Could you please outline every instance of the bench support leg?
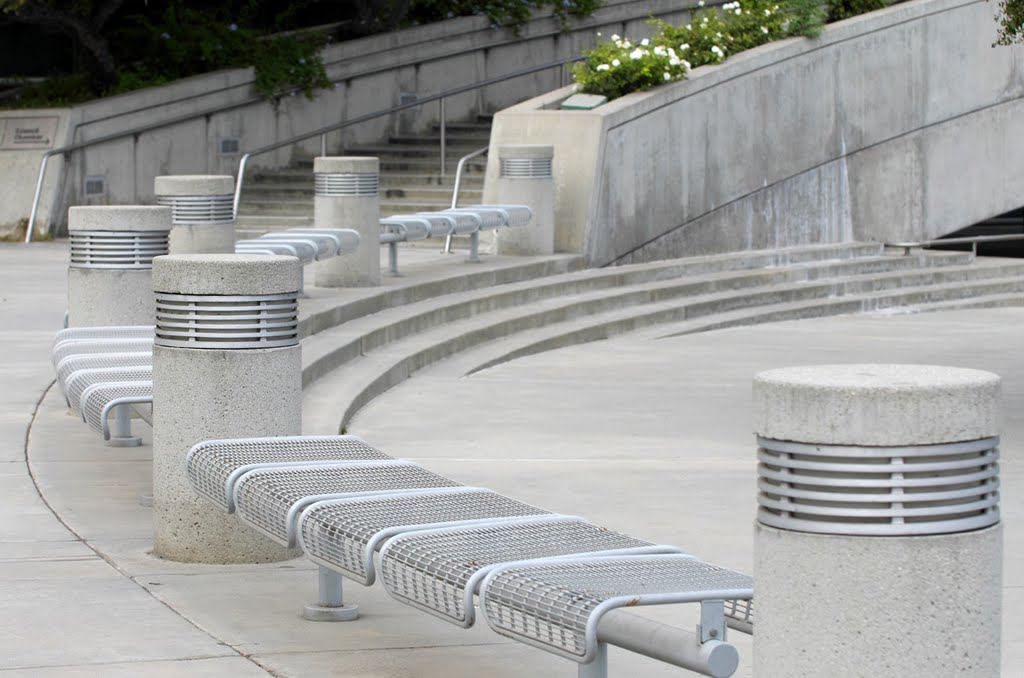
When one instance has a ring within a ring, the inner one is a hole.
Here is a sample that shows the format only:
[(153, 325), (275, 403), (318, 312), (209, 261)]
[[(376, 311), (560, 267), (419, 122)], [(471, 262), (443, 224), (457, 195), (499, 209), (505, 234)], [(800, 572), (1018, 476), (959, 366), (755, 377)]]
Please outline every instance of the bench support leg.
[(467, 261), (472, 263), (476, 263), (480, 262), (479, 253), (479, 231), (471, 233), (469, 247), (469, 255)]
[(608, 663), (607, 652), (608, 644), (600, 641), (597, 645), (597, 651), (595, 657), (590, 663), (584, 664), (579, 664), (578, 671), (578, 678), (607, 678), (608, 672)]
[(388, 248), (389, 274), (396, 277), (400, 276), (398, 268), (398, 242), (392, 242), (387, 245)]
[(130, 405), (124, 404), (112, 407), (112, 418), (113, 420), (110, 432), (110, 437), (107, 444), (113, 447), (132, 447), (142, 445), (142, 438), (132, 435), (131, 426), (131, 410)]
[(302, 617), (311, 621), (349, 621), (357, 619), (359, 614), (357, 605), (344, 605), (343, 600), (343, 579), (341, 575), (320, 565), (318, 576), (318, 602), (314, 605), (306, 605)]

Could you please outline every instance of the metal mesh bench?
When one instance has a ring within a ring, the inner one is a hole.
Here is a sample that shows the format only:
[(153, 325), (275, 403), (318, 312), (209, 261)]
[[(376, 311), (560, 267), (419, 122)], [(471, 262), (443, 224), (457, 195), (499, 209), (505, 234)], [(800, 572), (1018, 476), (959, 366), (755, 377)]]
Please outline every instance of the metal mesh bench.
[[(131, 413), (129, 406), (135, 404), (153, 403), (153, 382), (149, 380), (134, 381), (108, 382), (91, 385), (83, 391), (80, 400), (82, 416), (92, 429), (103, 436), (110, 446), (138, 446), (142, 440), (131, 435), (130, 424)], [(115, 419), (112, 433), (109, 418), (112, 413)]]
[(153, 337), (155, 333), (155, 325), (137, 326), (132, 326), (89, 326), (65, 328), (57, 332), (52, 343), (51, 349), (55, 349), (58, 344), (65, 341), (77, 341), (93, 339), (141, 339)]
[(132, 353), (104, 353), (80, 355), (74, 355), (63, 359), (56, 367), (57, 381), (63, 391), (66, 395), (66, 382), (70, 375), (81, 370), (107, 368), (132, 367), (152, 365), (152, 352), (134, 352)]
[(262, 237), (280, 237), (284, 236), (305, 238), (328, 239), (333, 246), (333, 250), (328, 256), (337, 256), (354, 251), (358, 246), (361, 239), (359, 233), (353, 229), (307, 228), (293, 228), (280, 233), (268, 234)]
[(213, 502), (230, 513), (235, 511), (233, 496), (235, 483), (245, 473), (260, 468), (317, 464), (333, 461), (358, 460), (388, 460), (392, 458), (373, 447), (357, 436), (292, 436), (264, 437), (202, 441), (192, 447), (186, 456), (186, 472), (192, 486), (197, 493)]
[(72, 411), (78, 414), (82, 413), (81, 402), (82, 396), (86, 389), (97, 384), (113, 382), (152, 381), (152, 369), (151, 365), (145, 365), (122, 367), (107, 367), (78, 370), (70, 374), (65, 383), (65, 394), (68, 404)]
[(287, 546), (295, 546), (297, 542), (297, 525), (300, 512), (315, 502), (346, 495), (391, 492), (428, 488), (455, 487), (459, 484), (413, 463), (401, 461), (380, 461), (376, 462), (341, 462), (298, 466), (255, 469), (244, 474), (237, 481), (234, 488), (234, 503), (238, 514), (242, 521), (267, 536)]
[(398, 215), (378, 220), (382, 231), (379, 236), (381, 244), (387, 244), (389, 249), (389, 274), (399, 276), (397, 249), (398, 243), (425, 239), (431, 236), (432, 222), (418, 215)]
[(577, 517), (558, 515), (547, 515), (482, 525), (453, 527), (405, 533), (391, 538), (380, 550), (380, 575), (383, 584), (391, 595), (401, 601), (462, 627), (472, 626), (475, 620), (474, 598), (484, 577), (497, 565), (518, 561), (573, 555), (602, 554), (682, 553), (678, 547), (657, 545), (602, 528)]
[(647, 555), (643, 556), (606, 556), (531, 561), (496, 567), (482, 583), (481, 608), (491, 628), (500, 634), (592, 667), (581, 675), (606, 675), (605, 641), (629, 647), (634, 642), (641, 646), (644, 640), (627, 633), (621, 638), (617, 627), (628, 627), (630, 616), (618, 617), (606, 634), (602, 622), (605, 615), (616, 608), (669, 603), (701, 603), (700, 644), (724, 640), (726, 624), (724, 600), (751, 600), (753, 595), (752, 577), (683, 555)]
[(291, 244), (300, 243), (307, 244), (313, 247), (313, 258), (317, 261), (337, 255), (337, 239), (327, 234), (306, 234), (300, 235), (289, 231), (279, 232), (266, 233), (256, 240), (269, 240)]
[(133, 339), (129, 338), (65, 340), (54, 346), (51, 355), (53, 365), (55, 369), (66, 357), (77, 355), (84, 355), (104, 353), (120, 353), (147, 352), (152, 353), (153, 337), (145, 339)]
[(460, 487), (455, 489), (441, 489), (375, 497), (342, 498), (317, 502), (306, 508), (300, 519), (300, 543), (310, 560), (366, 585), (371, 585), (375, 580), (373, 556), (388, 538), (403, 532), (514, 517), (544, 514), (548, 512), (485, 489)]

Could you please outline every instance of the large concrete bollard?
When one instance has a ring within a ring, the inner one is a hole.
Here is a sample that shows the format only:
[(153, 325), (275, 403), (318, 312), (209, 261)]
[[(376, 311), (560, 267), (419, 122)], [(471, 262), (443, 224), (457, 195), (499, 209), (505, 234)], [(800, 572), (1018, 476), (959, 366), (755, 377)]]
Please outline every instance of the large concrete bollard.
[(173, 226), (170, 236), (170, 254), (207, 253), (233, 253), (236, 239), (233, 205), (234, 181), (230, 175), (170, 175), (156, 177), (154, 183), (157, 204), (171, 207)]
[(827, 675), (932, 678), (939, 676), (999, 676), (1000, 666), (1002, 532), (998, 504), (997, 426), (999, 377), (984, 371), (918, 365), (836, 365), (773, 370), (759, 374), (754, 381), (755, 424), (759, 436), (758, 519), (755, 530), (755, 605), (754, 668), (757, 678), (796, 678)]
[(68, 326), (152, 325), (154, 321), (154, 301), (152, 283), (153, 258), (168, 253), (168, 233), (171, 228), (170, 208), (146, 206), (78, 206), (69, 208), (68, 226), (70, 245), (70, 263), (68, 273)]
[(297, 555), (247, 527), (197, 495), (186, 480), (185, 455), (194, 444), (207, 439), (299, 434), (301, 430), (301, 360), (297, 324), (297, 297), (300, 284), (300, 265), (294, 257), (253, 255), (195, 254), (164, 256), (155, 262), (153, 278), (157, 309), (153, 369), (154, 390), (153, 465), (154, 553), (159, 557), (182, 562), (227, 563), (269, 562)]
[(554, 253), (555, 234), (554, 223), (555, 197), (555, 186), (552, 173), (553, 145), (505, 145), (498, 148), (500, 171), (495, 193), (495, 204), (520, 204), (529, 206), (534, 214), (531, 222), (523, 227), (502, 230), (498, 235), (497, 250), (498, 254), (519, 255), (549, 255)]
[(375, 286), (381, 283), (380, 264), (380, 233), (379, 160), (374, 157), (316, 157), (314, 161), (314, 226), (320, 228), (351, 228), (360, 234), (360, 243), (356, 250), (315, 264), (315, 284), (321, 287)]

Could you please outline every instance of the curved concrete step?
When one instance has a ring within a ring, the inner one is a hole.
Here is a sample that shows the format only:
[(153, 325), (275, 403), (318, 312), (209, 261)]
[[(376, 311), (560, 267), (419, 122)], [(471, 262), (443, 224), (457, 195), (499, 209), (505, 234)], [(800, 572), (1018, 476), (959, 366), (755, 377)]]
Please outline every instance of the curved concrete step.
[[(866, 304), (932, 301), (959, 296), (1020, 290), (1017, 282), (963, 282), (975, 277), (1020, 276), (1021, 267), (989, 267), (985, 270), (962, 266), (907, 268), (914, 263), (899, 257), (876, 257), (869, 261), (835, 262), (733, 273), (721, 272), (692, 279), (659, 280), (657, 270), (671, 269), (671, 265), (648, 266), (643, 282), (611, 288), (592, 271), (579, 272), (560, 285), (572, 289), (572, 282), (592, 285), (587, 292), (562, 294), (551, 291), (549, 283), (508, 287), (495, 295), (482, 294), (434, 300), (432, 309), (405, 309), (409, 313), (356, 320), (328, 336), (310, 338), (304, 345), (305, 384), (309, 384), (306, 431), (336, 432), (338, 422), (347, 423), (361, 406), (420, 369), (475, 347), (485, 347), (449, 363), (466, 372), (533, 352), (601, 338), (654, 324), (737, 313), (742, 317), (770, 314), (742, 311), (754, 307), (769, 308), (795, 304), (778, 312), (822, 315), (863, 309)], [(927, 256), (923, 260), (936, 265), (964, 260)], [(639, 273), (640, 264), (631, 271), (609, 271), (610, 278)], [(944, 291), (936, 293), (936, 281), (955, 280), (943, 284)], [(529, 310), (523, 308), (523, 296), (528, 297)], [(706, 265), (704, 260), (691, 261), (695, 266)]]

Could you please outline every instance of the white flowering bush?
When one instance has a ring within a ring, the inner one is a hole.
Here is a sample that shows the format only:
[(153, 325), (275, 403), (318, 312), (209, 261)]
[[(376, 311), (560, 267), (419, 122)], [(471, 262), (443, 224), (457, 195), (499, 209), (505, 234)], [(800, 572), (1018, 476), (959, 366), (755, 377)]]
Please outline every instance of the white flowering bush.
[[(587, 58), (574, 68), (575, 80), (581, 92), (604, 95), (611, 99), (633, 91), (645, 90), (662, 83), (684, 79), (690, 69), (707, 64), (719, 64), (732, 54), (772, 41), (795, 35), (815, 35), (823, 23), (825, 3), (821, 0), (734, 0), (718, 7), (698, 10), (686, 25), (675, 26), (656, 20), (651, 22), (659, 30), (653, 39), (644, 39), (637, 45), (614, 34), (612, 39), (583, 54)], [(703, 8), (705, 0), (700, 0), (699, 7)]]
[(685, 79), (691, 64), (680, 55), (674, 47), (653, 43), (647, 38), (634, 45), (630, 40), (613, 35), (611, 40), (585, 53), (587, 59), (574, 67), (574, 78), (583, 92), (603, 95), (612, 99), (633, 91), (645, 90), (660, 84)]

